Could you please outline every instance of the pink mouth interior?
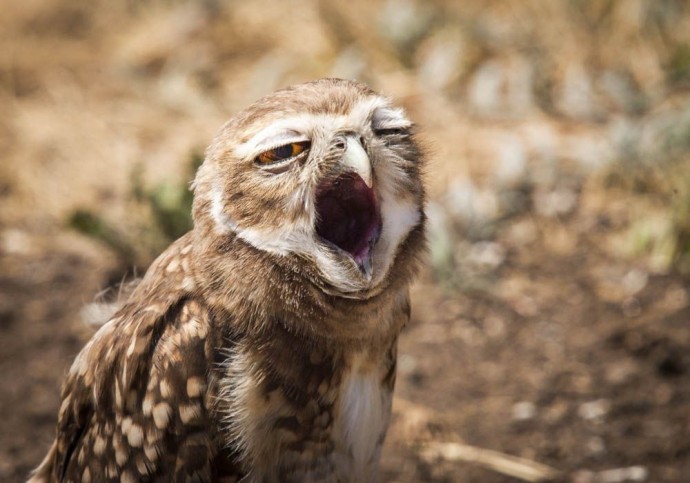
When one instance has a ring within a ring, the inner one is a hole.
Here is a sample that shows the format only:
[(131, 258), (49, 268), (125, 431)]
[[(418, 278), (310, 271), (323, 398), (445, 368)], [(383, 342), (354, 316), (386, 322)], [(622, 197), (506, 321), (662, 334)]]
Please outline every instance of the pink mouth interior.
[(317, 214), (316, 232), (325, 241), (350, 254), (360, 267), (368, 262), (371, 250), (379, 237), (381, 229), (381, 219), (379, 205), (374, 192), (363, 180), (358, 174), (352, 172), (341, 175), (334, 180), (323, 183), (318, 189), (316, 202)]

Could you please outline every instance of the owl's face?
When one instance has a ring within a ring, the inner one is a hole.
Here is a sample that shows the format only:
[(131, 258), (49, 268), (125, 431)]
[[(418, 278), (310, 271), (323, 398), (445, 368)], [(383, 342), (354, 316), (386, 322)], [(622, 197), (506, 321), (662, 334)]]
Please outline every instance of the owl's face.
[(325, 79), (282, 90), (260, 100), (228, 122), (213, 142), (195, 182), (195, 220), (209, 216), (215, 232), (222, 236), (231, 233), (260, 250), (279, 256), (295, 256), (315, 267), (325, 291), (347, 297), (366, 298), (375, 294), (391, 269), (400, 246), (412, 230), (423, 223), (424, 194), (420, 173), (421, 155), (411, 133), (413, 126), (402, 110), (361, 84), (337, 79)]

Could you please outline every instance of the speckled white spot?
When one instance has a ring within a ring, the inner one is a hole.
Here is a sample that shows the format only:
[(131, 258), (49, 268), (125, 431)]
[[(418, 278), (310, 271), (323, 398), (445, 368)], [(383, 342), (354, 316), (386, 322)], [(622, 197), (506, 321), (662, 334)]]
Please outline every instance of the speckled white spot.
[(191, 398), (199, 397), (203, 390), (205, 385), (203, 381), (200, 377), (190, 377), (187, 381), (186, 387), (187, 395)]
[(138, 455), (135, 460), (136, 467), (140, 475), (145, 476), (149, 474), (153, 470), (153, 466), (149, 463), (140, 455)]
[(179, 265), (179, 259), (175, 256), (169, 263), (166, 268), (166, 271), (170, 273), (175, 271), (178, 269)]
[(167, 403), (163, 402), (158, 404), (154, 407), (152, 412), (155, 424), (157, 428), (161, 429), (165, 429), (167, 426), (172, 412), (171, 408)]
[(197, 404), (184, 404), (179, 406), (179, 412), (181, 421), (185, 424), (187, 424), (197, 418), (201, 415), (201, 407)]
[(156, 444), (154, 445), (148, 444), (144, 446), (144, 450), (145, 454), (148, 459), (148, 460), (153, 462), (156, 461), (159, 455)]
[(172, 393), (170, 385), (165, 379), (161, 380), (159, 386), (162, 397), (166, 399), (170, 397)]
[(196, 285), (192, 277), (188, 276), (184, 277), (181, 284), (181, 288), (186, 291), (191, 291), (195, 290), (196, 286)]
[(128, 432), (127, 431), (127, 436), (129, 444), (133, 447), (141, 447), (143, 444), (143, 439), (144, 439), (142, 427), (136, 424), (132, 424)]
[(120, 483), (136, 483), (137, 481), (133, 475), (129, 472), (125, 471), (120, 476)]
[(121, 426), (123, 434), (127, 434), (128, 433), (130, 429), (132, 424), (132, 420), (131, 417), (125, 417), (122, 422)]
[(153, 407), (153, 399), (151, 394), (147, 394), (142, 403), (142, 411), (143, 415), (147, 417), (151, 416)]
[(120, 445), (116, 448), (115, 452), (115, 456), (117, 465), (121, 467), (124, 466), (127, 461), (128, 457), (127, 451), (125, 449), (122, 445)]
[(94, 442), (93, 447), (94, 454), (98, 456), (102, 456), (104, 453), (106, 446), (106, 441), (103, 437), (99, 436), (97, 436)]

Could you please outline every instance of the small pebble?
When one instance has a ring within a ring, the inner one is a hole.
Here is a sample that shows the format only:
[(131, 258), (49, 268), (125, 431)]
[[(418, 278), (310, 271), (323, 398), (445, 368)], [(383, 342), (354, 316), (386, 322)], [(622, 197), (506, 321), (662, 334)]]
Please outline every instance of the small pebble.
[(397, 364), (400, 374), (404, 375), (412, 373), (417, 367), (417, 363), (416, 359), (412, 356), (407, 354), (404, 354), (399, 356)]
[(630, 466), (632, 467), (627, 467), (607, 470), (603, 471), (599, 474), (599, 481), (606, 483), (638, 482), (646, 481), (648, 477), (648, 470), (642, 466)]
[(578, 409), (578, 415), (582, 418), (586, 420), (591, 420), (600, 419), (604, 417), (608, 412), (610, 408), (610, 404), (608, 400), (604, 399), (598, 399), (598, 400), (587, 402), (580, 405)]
[(524, 421), (533, 419), (535, 417), (537, 409), (535, 405), (531, 402), (527, 401), (523, 401), (517, 403), (513, 405), (512, 410), (512, 418), (517, 421)]

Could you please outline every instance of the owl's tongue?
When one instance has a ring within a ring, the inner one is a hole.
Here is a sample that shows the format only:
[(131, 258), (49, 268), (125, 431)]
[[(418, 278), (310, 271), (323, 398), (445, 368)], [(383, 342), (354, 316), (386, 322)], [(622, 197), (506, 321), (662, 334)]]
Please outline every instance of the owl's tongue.
[(368, 273), (370, 269), (370, 253), (380, 234), (381, 228), (381, 219), (379, 205), (374, 192), (357, 173), (351, 172), (342, 175), (332, 181), (326, 182), (319, 187), (316, 200), (317, 218), (316, 232), (324, 240), (349, 253), (361, 269)]

